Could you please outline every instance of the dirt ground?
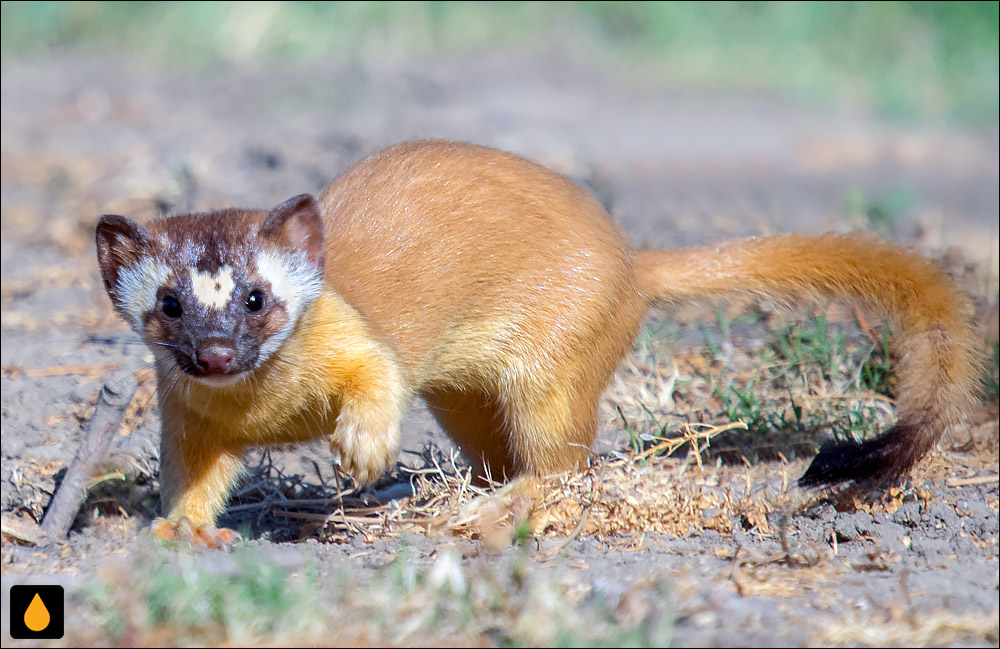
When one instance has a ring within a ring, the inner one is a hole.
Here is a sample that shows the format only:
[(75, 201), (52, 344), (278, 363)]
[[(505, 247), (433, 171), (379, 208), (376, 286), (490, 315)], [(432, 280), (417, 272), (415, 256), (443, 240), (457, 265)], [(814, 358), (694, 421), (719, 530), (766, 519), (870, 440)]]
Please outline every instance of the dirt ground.
[[(25, 520), (40, 517), (77, 447), (100, 385), (138, 371), (152, 358), (112, 312), (97, 275), (92, 232), (99, 214), (120, 213), (144, 221), (162, 214), (234, 206), (268, 207), (301, 192), (317, 192), (350, 163), (390, 143), (431, 136), (471, 141), (517, 152), (569, 176), (600, 198), (638, 246), (672, 247), (775, 232), (874, 229), (943, 261), (977, 302), (986, 337), (996, 340), (998, 253), (998, 135), (996, 127), (966, 131), (886, 124), (871, 118), (761, 95), (697, 92), (647, 85), (553, 59), (496, 57), (367, 67), (357, 64), (176, 73), (141, 71), (118, 62), (88, 59), (8, 66), (2, 75), (2, 245), (2, 511)], [(672, 621), (670, 640), (677, 645), (945, 644), (998, 646), (998, 421), (995, 397), (898, 489), (848, 502), (801, 493), (794, 485), (816, 444), (775, 454), (749, 454), (735, 462), (714, 451), (657, 462), (647, 473), (622, 473), (635, 482), (605, 490), (637, 505), (637, 517), (696, 493), (684, 518), (611, 529), (592, 505), (585, 524), (554, 525), (528, 545), (528, 570), (537, 579), (605, 600), (613, 610), (658, 611)], [(56, 582), (80, 587), (110, 562), (141, 556), (152, 543), (143, 533), (156, 493), (157, 415), (148, 398), (151, 382), (138, 372), (143, 407), (116, 446), (119, 470), (149, 478), (90, 502), (67, 541), (41, 549), (4, 539), (2, 549), (4, 646), (10, 642), (7, 600), (10, 584)], [(525, 555), (472, 535), (380, 532), (361, 525), (295, 544), (303, 529), (279, 518), (250, 518), (251, 544), (278, 561), (315, 563), (320, 581), (345, 572), (363, 582), (405, 550), (415, 563), (433, 564), (446, 548), (458, 548), (465, 572), (504, 571)], [(733, 334), (705, 333), (687, 312), (667, 314), (677, 322), (657, 368), (702, 355), (704, 335), (723, 339), (723, 353), (746, 354), (764, 335), (751, 324)], [(271, 473), (295, 483), (295, 493), (331, 494), (330, 454), (316, 446), (273, 451)], [(428, 441), (447, 452), (450, 446), (418, 403), (404, 426), (405, 461), (416, 466)], [(610, 391), (599, 444), (606, 463), (623, 454), (628, 438), (613, 405), (631, 384), (627, 376)], [(245, 493), (223, 521), (238, 525), (251, 506)], [(201, 553), (198, 560), (212, 564), (220, 553)], [(644, 358), (638, 346), (629, 366)]]

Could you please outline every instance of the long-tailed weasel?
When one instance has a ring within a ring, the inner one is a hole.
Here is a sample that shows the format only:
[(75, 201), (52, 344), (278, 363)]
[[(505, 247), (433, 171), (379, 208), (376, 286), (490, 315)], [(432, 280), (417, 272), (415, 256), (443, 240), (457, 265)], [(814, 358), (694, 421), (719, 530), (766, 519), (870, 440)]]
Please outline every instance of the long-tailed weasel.
[(400, 448), (400, 422), (413, 394), (424, 398), (442, 426), (474, 462), (496, 476), (543, 475), (576, 467), (586, 460), (595, 436), (599, 396), (636, 335), (649, 303), (748, 295), (845, 297), (884, 310), (892, 319), (899, 362), (898, 424), (880, 437), (866, 443), (825, 446), (799, 482), (816, 485), (900, 475), (918, 461), (973, 404), (981, 358), (968, 301), (940, 267), (908, 250), (864, 235), (778, 236), (661, 252), (632, 251), (599, 203), (568, 179), (514, 155), (478, 146), (442, 141), (420, 141), (389, 147), (354, 165), (318, 197), (296, 196), (270, 211), (235, 209), (165, 218), (145, 228), (122, 216), (103, 216), (97, 228), (97, 252), (104, 283), (117, 310), (155, 352), (162, 420), (161, 476), (168, 531), (180, 524), (211, 530), (241, 467), (240, 454), (251, 446), (327, 438), (348, 472), (364, 484), (392, 467)]

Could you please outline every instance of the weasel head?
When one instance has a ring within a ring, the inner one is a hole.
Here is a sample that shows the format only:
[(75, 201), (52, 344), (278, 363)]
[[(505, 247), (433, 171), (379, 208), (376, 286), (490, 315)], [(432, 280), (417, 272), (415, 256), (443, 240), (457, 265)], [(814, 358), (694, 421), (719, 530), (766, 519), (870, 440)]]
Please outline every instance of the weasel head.
[(283, 203), (270, 212), (232, 209), (215, 212), (176, 216), (153, 222), (147, 230), (124, 216), (106, 215), (100, 219), (96, 234), (98, 260), (105, 287), (117, 311), (154, 351), (158, 363), (171, 363), (188, 375), (210, 385), (225, 385), (245, 377), (269, 358), (291, 334), (304, 310), (322, 293), (324, 264), (324, 230), (317, 203), (310, 195), (300, 195)]

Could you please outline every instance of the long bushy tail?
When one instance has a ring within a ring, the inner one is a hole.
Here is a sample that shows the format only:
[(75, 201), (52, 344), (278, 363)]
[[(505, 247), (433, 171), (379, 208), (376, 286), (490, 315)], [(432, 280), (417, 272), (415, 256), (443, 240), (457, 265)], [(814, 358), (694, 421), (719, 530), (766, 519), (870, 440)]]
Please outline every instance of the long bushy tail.
[(955, 283), (938, 265), (910, 250), (863, 234), (843, 235), (829, 234), (815, 237), (789, 235), (734, 241), (723, 245), (658, 252), (637, 252), (635, 268), (639, 287), (650, 300), (680, 301), (758, 295), (782, 298), (818, 297), (847, 298), (884, 311), (892, 320), (894, 348), (898, 351), (898, 423), (878, 438), (859, 444), (829, 444), (823, 447), (799, 482), (805, 486), (831, 485), (851, 480), (866, 481), (902, 475), (928, 452), (949, 427), (961, 421), (975, 403), (983, 360), (982, 343), (971, 323), (972, 305)]

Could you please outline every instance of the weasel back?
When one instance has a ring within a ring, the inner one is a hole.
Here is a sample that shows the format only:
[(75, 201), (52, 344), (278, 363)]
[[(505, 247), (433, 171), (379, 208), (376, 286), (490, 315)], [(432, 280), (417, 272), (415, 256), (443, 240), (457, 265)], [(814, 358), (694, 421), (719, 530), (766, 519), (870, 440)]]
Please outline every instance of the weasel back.
[[(544, 372), (557, 356), (612, 371), (630, 345), (646, 307), (633, 282), (630, 249), (600, 204), (571, 181), (525, 159), (493, 149), (453, 142), (425, 141), (392, 146), (353, 166), (318, 198), (326, 223), (328, 283), (377, 329), (387, 335), (419, 388), (450, 383), (476, 384), (480, 378), (494, 384), (515, 372)], [(590, 358), (584, 361), (582, 349), (587, 347)]]

